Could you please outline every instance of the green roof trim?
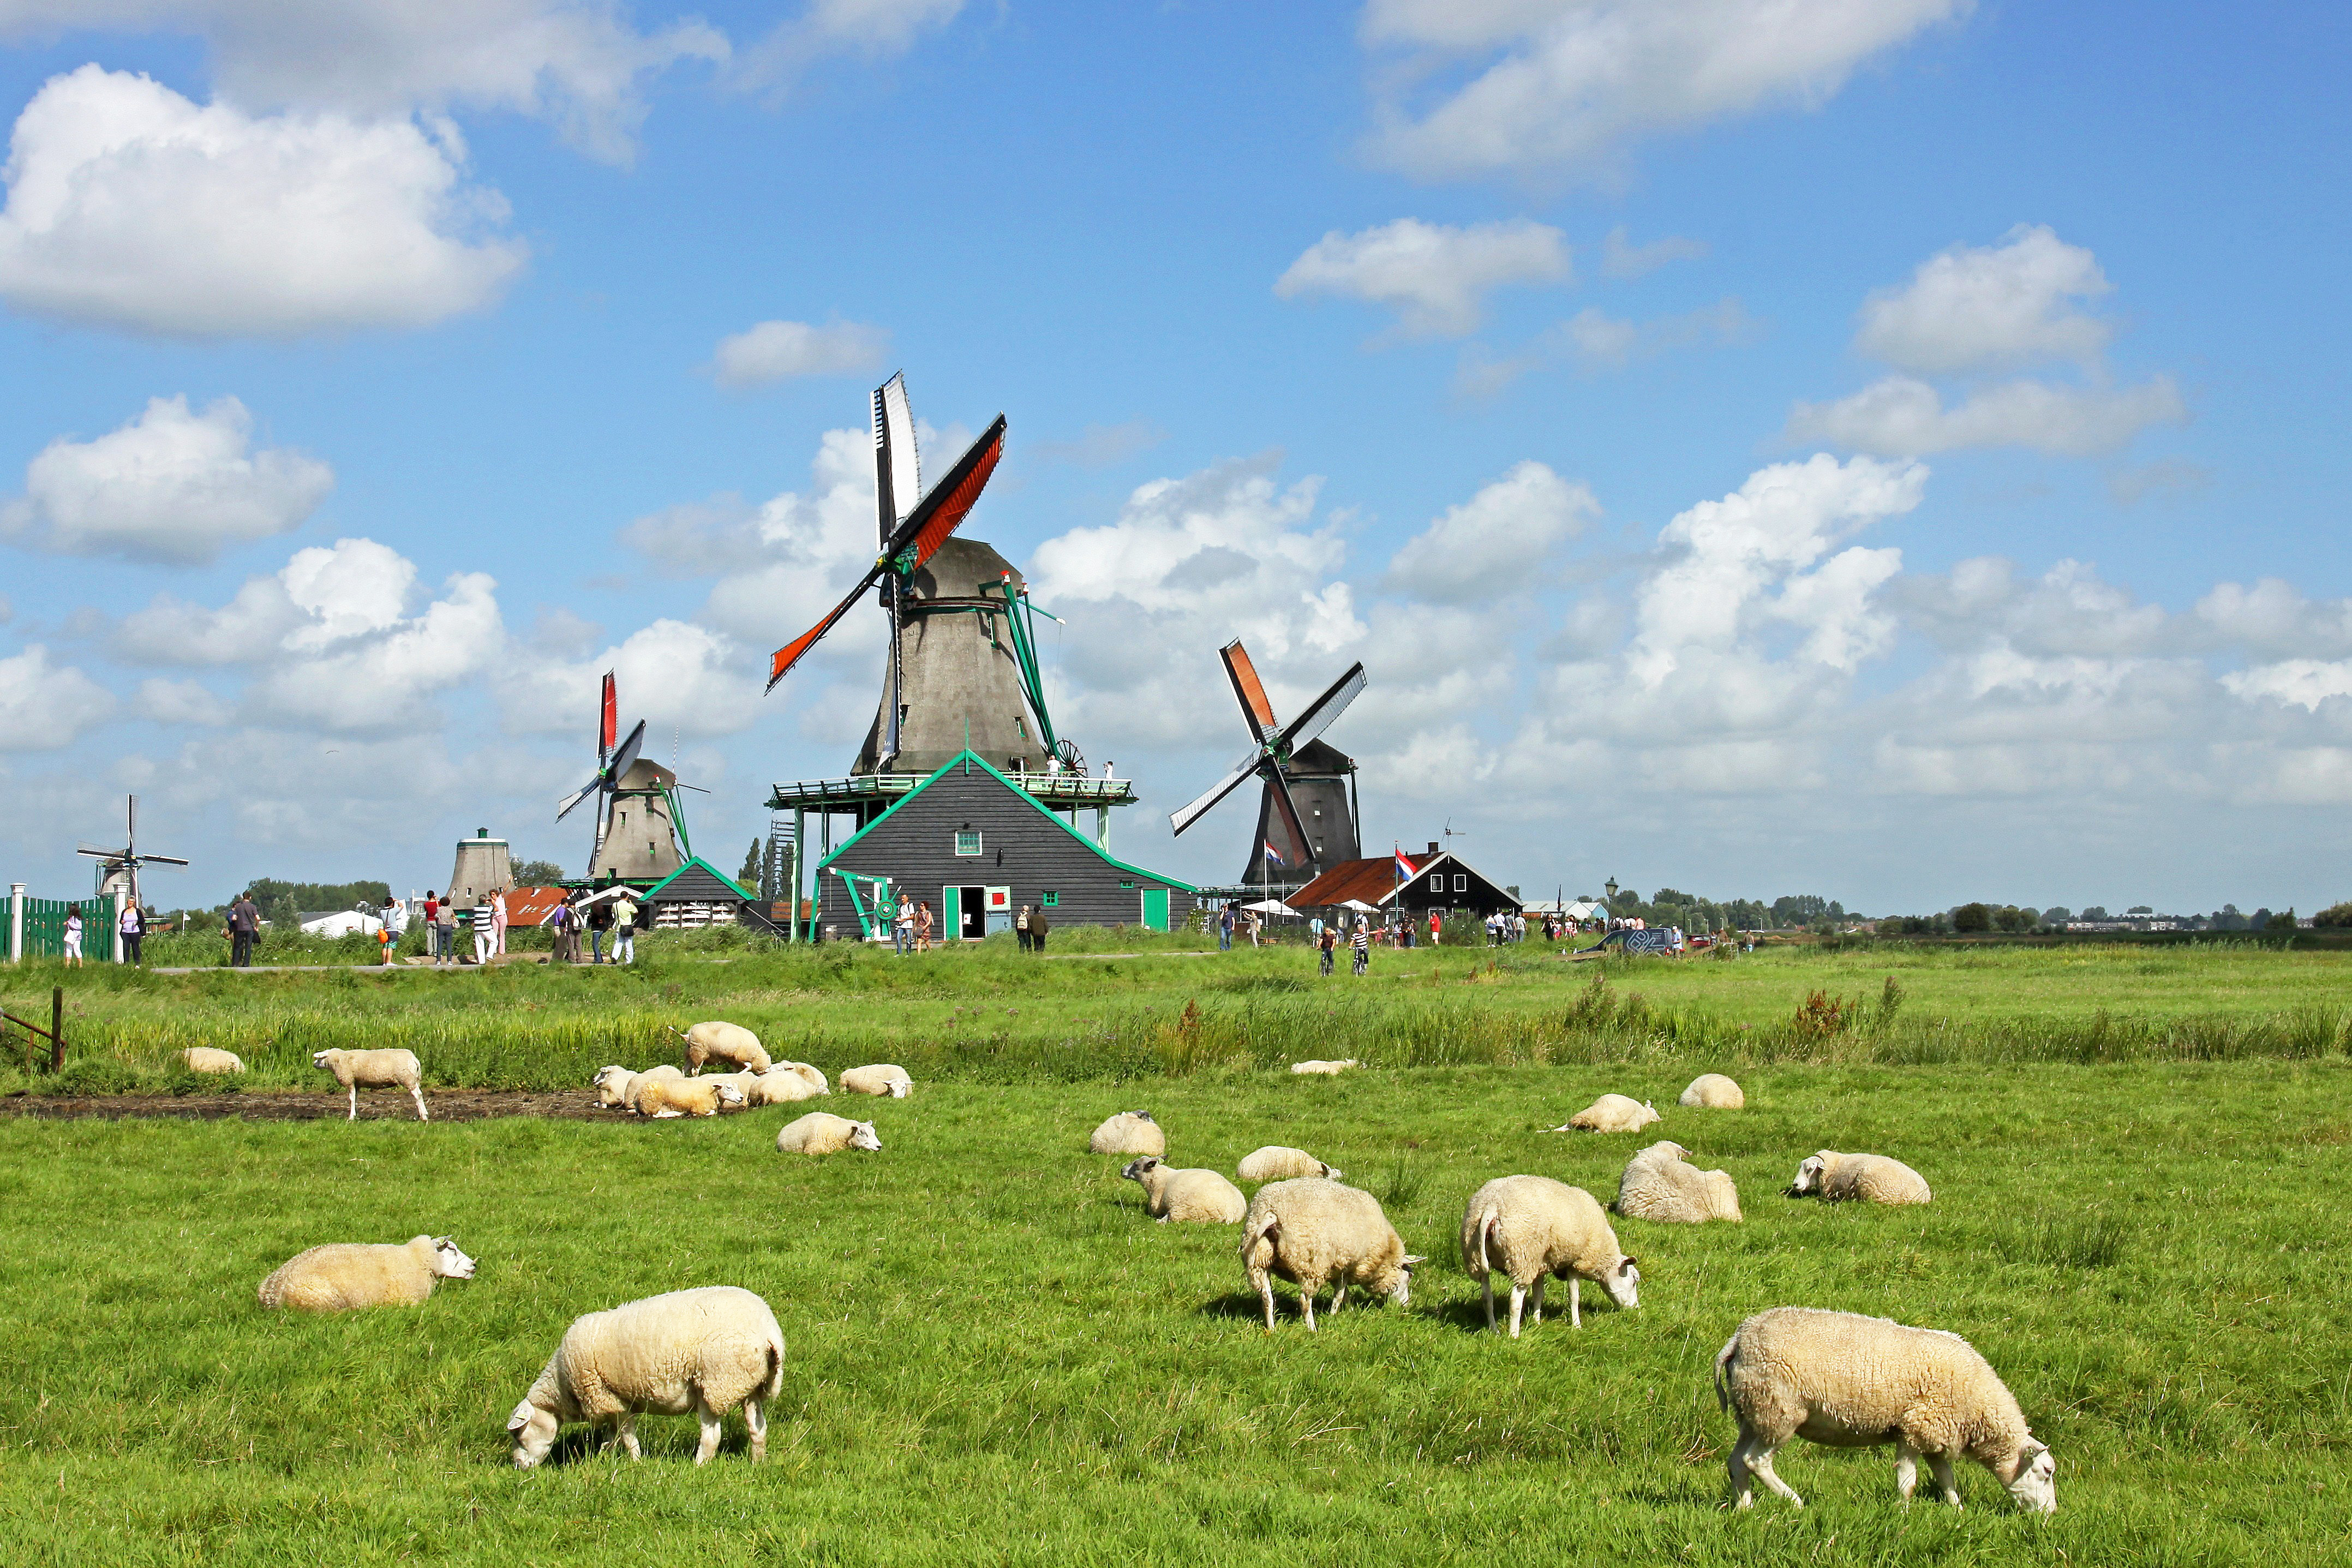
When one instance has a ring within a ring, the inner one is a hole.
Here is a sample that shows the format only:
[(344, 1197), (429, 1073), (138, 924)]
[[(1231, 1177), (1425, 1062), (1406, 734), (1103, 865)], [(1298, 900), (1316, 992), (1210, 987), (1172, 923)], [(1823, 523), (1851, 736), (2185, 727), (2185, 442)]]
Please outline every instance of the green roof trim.
[(697, 855), (688, 858), (675, 871), (645, 891), (642, 897), (649, 900), (689, 869), (698, 867), (731, 889), (747, 902), (757, 902), (757, 895), (744, 890), (740, 885)]
[(977, 764), (1006, 788), (1013, 796), (1034, 810), (1102, 861), (1120, 870), (1152, 880), (1187, 893), (1198, 893), (1197, 886), (1117, 859), (972, 751), (967, 749), (948, 762), (862, 829), (845, 841), (812, 868), (821, 875), (832, 863), (949, 773)]

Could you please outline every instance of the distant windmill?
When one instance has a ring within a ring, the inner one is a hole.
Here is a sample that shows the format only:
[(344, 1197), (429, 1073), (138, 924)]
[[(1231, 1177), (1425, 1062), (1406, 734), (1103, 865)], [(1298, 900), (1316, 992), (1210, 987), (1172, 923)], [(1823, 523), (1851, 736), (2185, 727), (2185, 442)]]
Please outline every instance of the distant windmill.
[[(604, 678), (599, 724), (597, 773), (589, 782), (559, 804), (558, 822), (593, 794), (599, 797), (594, 839), (586, 877), (610, 876), (631, 879), (665, 876), (683, 863), (677, 839), (683, 833), (675, 795), (676, 776), (671, 771), (639, 756), (647, 723), (641, 719), (616, 748), (617, 708), (614, 676), (609, 671)], [(641, 831), (630, 830), (633, 811)]]
[(149, 863), (184, 867), (190, 863), (185, 858), (155, 853), (141, 854), (136, 846), (136, 795), (126, 796), (126, 845), (118, 850), (83, 843), (76, 853), (98, 860), (96, 894), (100, 897), (127, 891), (133, 900), (140, 900), (139, 868)]
[[(1357, 662), (1287, 726), (1279, 726), (1261, 681), (1242, 643), (1237, 638), (1220, 651), (1255, 748), (1213, 788), (1171, 816), (1171, 829), (1179, 835), (1254, 775), (1264, 782), (1258, 836), (1244, 883), (1264, 877), (1269, 847), (1291, 875), (1309, 875), (1357, 856), (1360, 846), (1355, 811), (1347, 788), (1354, 763), (1316, 739), (1367, 687), (1363, 664)], [(1320, 831), (1313, 831), (1301, 816), (1296, 796), (1307, 795)]]

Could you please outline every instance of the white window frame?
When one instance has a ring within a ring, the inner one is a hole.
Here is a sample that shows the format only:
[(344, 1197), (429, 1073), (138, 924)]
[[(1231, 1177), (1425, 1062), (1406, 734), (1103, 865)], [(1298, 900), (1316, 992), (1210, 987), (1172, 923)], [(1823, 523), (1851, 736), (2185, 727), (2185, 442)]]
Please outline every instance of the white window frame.
[[(977, 858), (984, 855), (983, 830), (957, 830), (954, 835), (953, 854), (960, 858)], [(970, 843), (970, 848), (965, 847), (967, 839)]]

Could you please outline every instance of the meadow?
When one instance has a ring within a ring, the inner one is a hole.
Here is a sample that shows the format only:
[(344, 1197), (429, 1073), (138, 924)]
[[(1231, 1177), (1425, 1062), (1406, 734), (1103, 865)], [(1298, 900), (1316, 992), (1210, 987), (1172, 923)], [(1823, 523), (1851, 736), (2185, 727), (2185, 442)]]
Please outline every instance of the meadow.
[[(2341, 957), (2263, 948), (1769, 952), (1731, 960), (1567, 965), (1529, 952), (1381, 954), (1372, 979), (1318, 981), (1297, 951), (1198, 957), (1129, 937), (1086, 961), (668, 951), (632, 972), (147, 976), (88, 972), (69, 1029), (83, 1084), (197, 1094), (164, 1060), (179, 1043), (232, 1044), (267, 1082), (317, 1087), (316, 1045), (418, 1040), (433, 1082), (585, 1084), (579, 1064), (669, 1057), (660, 1025), (727, 1015), (830, 1069), (884, 1057), (918, 1073), (912, 1100), (860, 1102), (885, 1151), (811, 1162), (772, 1151), (782, 1108), (695, 1122), (404, 1121), (388, 1096), (350, 1123), (0, 1119), (0, 1537), (22, 1563), (551, 1562), (1212, 1562), (2337, 1563), (2352, 1549), (2352, 1303), (2346, 1300), (2352, 1107)], [(1891, 1454), (1791, 1447), (1780, 1469), (1811, 1506), (1718, 1512), (1731, 1426), (1706, 1384), (1712, 1358), (1743, 1315), (1784, 1301), (1868, 1311), (1966, 1333), (2004, 1374), (2060, 1463), (2057, 1516), (2021, 1517), (1980, 1468), (1960, 1468), (1968, 1510), (1895, 1503)], [(712, 1467), (691, 1469), (692, 1421), (648, 1416), (641, 1466), (566, 1441), (562, 1462), (526, 1475), (505, 1468), (504, 1417), (577, 1312), (708, 1282), (748, 1285), (775, 1305), (790, 1350), (766, 1466), (747, 1463), (740, 1420)], [(1424, 1267), (1409, 1306), (1348, 1310), (1308, 1336), (1286, 1289), (1272, 1336), (1244, 1290), (1234, 1228), (1158, 1226), (1085, 1134), (1110, 1110), (1139, 1107), (1164, 1121), (1175, 1162), (1223, 1168), (1265, 1142), (1309, 1147), (1381, 1198)], [(1547, 1321), (1517, 1343), (1488, 1334), (1453, 1239), (1468, 1194), (1492, 1174), (1532, 1170), (1611, 1195), (1627, 1154), (1666, 1135), (1738, 1180), (1744, 1225), (1617, 1226), (1644, 1272), (1641, 1307)], [(253, 1288), (290, 1253), (321, 1239), (396, 1239), (449, 1232), (481, 1265), (420, 1309), (323, 1320), (261, 1313)], [(1928, 1208), (1864, 1212), (1780, 1196), (1801, 1157), (1823, 1145), (1899, 1153), (1936, 1185)], [(1666, 1121), (1633, 1136), (1545, 1132), (1604, 1089), (1657, 1100)], [(1748, 1110), (1684, 1111), (1672, 1097), (1709, 1068), (1740, 1078)], [(1279, 1070), (1301, 1055), (1362, 1057), (1364, 1070), (1326, 1081)], [(77, 1085), (18, 1074), (28, 1099)], [(12, 1005), (50, 980), (7, 974)]]

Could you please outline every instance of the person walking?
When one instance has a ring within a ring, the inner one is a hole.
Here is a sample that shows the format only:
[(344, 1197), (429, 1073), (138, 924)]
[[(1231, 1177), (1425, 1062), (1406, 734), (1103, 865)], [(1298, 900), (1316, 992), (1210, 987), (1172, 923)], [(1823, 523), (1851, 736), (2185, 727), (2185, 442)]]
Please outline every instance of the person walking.
[(232, 940), (232, 966), (249, 967), (261, 923), (260, 913), (248, 890), (241, 894), (230, 908), (228, 923)]
[(1025, 953), (1031, 951), (1030, 924), (1030, 906), (1024, 904), (1016, 914), (1014, 925), (1018, 947), (1022, 952)]
[(571, 901), (567, 899), (560, 902), (549, 917), (552, 941), (551, 963), (568, 964), (576, 962), (576, 938), (577, 912)]
[(69, 905), (63, 930), (64, 959), (67, 966), (78, 968), (83, 965), (82, 943), (84, 931), (84, 923), (79, 904)]
[(1030, 946), (1033, 953), (1041, 955), (1045, 952), (1049, 922), (1044, 910), (1041, 906), (1031, 914), (1030, 933)]
[(1370, 951), (1370, 930), (1367, 917), (1359, 914), (1355, 924), (1351, 942), (1353, 953), (1352, 971), (1354, 975), (1360, 977), (1368, 973)]
[(491, 924), (494, 955), (503, 957), (507, 952), (507, 937), (509, 922), (509, 907), (504, 889), (493, 889), (490, 899)]
[(382, 967), (393, 966), (396, 943), (401, 933), (401, 911), (399, 904), (389, 891), (379, 913), (378, 937)]
[(126, 899), (118, 927), (125, 963), (135, 966), (141, 964), (144, 928), (144, 915), (134, 897)]
[(1336, 927), (1322, 926), (1316, 938), (1319, 952), (1319, 974), (1328, 977), (1333, 973), (1338, 936)]
[(632, 964), (634, 961), (634, 942), (640, 908), (629, 892), (625, 891), (614, 903), (614, 962), (617, 964)]
[(604, 961), (604, 934), (611, 929), (614, 921), (610, 902), (597, 902), (589, 910), (587, 921), (592, 947), (591, 963), (602, 964)]
[(436, 931), (440, 963), (454, 964), (457, 961), (456, 932), (457, 913), (453, 895), (439, 900)]
[(1234, 905), (1229, 900), (1223, 907), (1218, 917), (1219, 950), (1223, 952), (1231, 950), (1235, 921)]
[(928, 952), (930, 949), (934, 925), (933, 912), (926, 900), (918, 903), (915, 920), (916, 951), (919, 953)]
[(492, 895), (478, 895), (472, 911), (471, 928), (476, 965), (487, 966), (496, 950), (495, 913)]
[(1247, 925), (1247, 934), (1251, 944), (1254, 949), (1260, 946), (1260, 933), (1265, 918), (1257, 910), (1250, 910), (1246, 912)]
[(895, 952), (902, 956), (912, 954), (915, 945), (917, 917), (913, 904), (901, 898), (892, 921), (892, 931)]
[(1433, 907), (1430, 912), (1429, 927), (1431, 946), (1434, 947), (1442, 944), (1442, 912)]

